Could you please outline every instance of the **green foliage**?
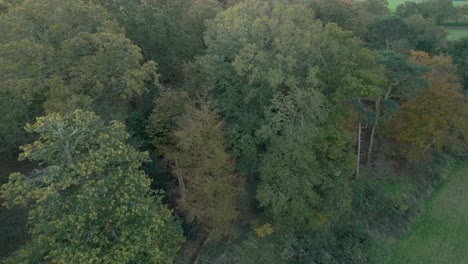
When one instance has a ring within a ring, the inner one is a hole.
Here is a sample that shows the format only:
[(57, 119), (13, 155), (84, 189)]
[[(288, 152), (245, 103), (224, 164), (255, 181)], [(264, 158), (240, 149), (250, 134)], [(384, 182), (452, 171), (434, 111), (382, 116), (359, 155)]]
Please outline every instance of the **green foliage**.
[(294, 89), (306, 89), (315, 85), (325, 94), (340, 101), (349, 100), (356, 96), (369, 96), (375, 89), (377, 67), (373, 63), (373, 55), (367, 50), (362, 48), (362, 43), (352, 37), (350, 32), (344, 32), (332, 24), (323, 27), (320, 21), (314, 19), (313, 10), (301, 4), (292, 3), (288, 4), (281, 1), (246, 1), (220, 13), (208, 26), (205, 39), (207, 46), (206, 55), (199, 57), (187, 69), (187, 78), (186, 89), (191, 96), (207, 97), (212, 98), (215, 104), (221, 111), (226, 124), (226, 140), (228, 148), (239, 158), (239, 168), (243, 171), (253, 174), (258, 166), (259, 151), (264, 143), (262, 138), (258, 137), (256, 133), (265, 118), (265, 109), (269, 107), (271, 99), (278, 94), (287, 94)]
[(184, 62), (190, 60), (204, 49), (203, 36), (206, 20), (213, 18), (221, 9), (219, 2), (215, 0), (153, 0), (149, 1), (141, 0), (134, 1), (122, 0), (90, 0), (90, 2), (101, 4), (112, 16), (117, 22), (125, 28), (126, 36), (141, 48), (146, 59), (157, 61), (163, 82), (176, 81), (181, 81), (181, 69)]
[(405, 22), (411, 30), (411, 34), (408, 38), (412, 45), (413, 49), (427, 52), (433, 55), (436, 54), (441, 54), (446, 52), (448, 46), (447, 37), (447, 33), (443, 27), (439, 26), (433, 21), (429, 19), (425, 19), (420, 15), (415, 15), (405, 18)]
[(425, 0), (420, 4), (422, 11), (422, 12), (426, 17), (430, 17), (434, 19), (438, 25), (444, 22), (447, 18), (451, 17), (455, 14), (456, 10), (453, 5), (453, 1), (451, 0)]
[(403, 102), (416, 98), (419, 93), (421, 88), (425, 88), (428, 84), (421, 75), (423, 73), (428, 70), (426, 67), (420, 64), (409, 62), (404, 56), (394, 52), (395, 51), (383, 51), (378, 53), (377, 62), (381, 64), (385, 67), (385, 76), (388, 82), (382, 88), (381, 101), (382, 109), (379, 114), (382, 118), (381, 122), (386, 125), (393, 116), (397, 114)]
[[(123, 35), (122, 30), (114, 23), (109, 20), (109, 15), (99, 6), (76, 1), (42, 0), (38, 1), (25, 1), (13, 7), (0, 16), (0, 31), (2, 35), (0, 42), (0, 87), (0, 101), (8, 101), (9, 109), (2, 107), (0, 115), (6, 127), (5, 133), (15, 132), (27, 122), (31, 122), (35, 116), (53, 112), (63, 113), (76, 108), (92, 110), (105, 119), (123, 119), (128, 112), (130, 100), (148, 91), (147, 83), (154, 83), (159, 78), (156, 74), (156, 64), (151, 61), (141, 65), (142, 56), (139, 48)], [(20, 134), (13, 136), (1, 133), (0, 138), (2, 145), (15, 146), (24, 141)]]
[(392, 51), (383, 51), (378, 53), (377, 58), (377, 63), (382, 64), (385, 68), (385, 77), (387, 80), (387, 85), (392, 86), (392, 90), (390, 91), (390, 95), (395, 95), (395, 97), (402, 97), (401, 99), (413, 98), (418, 95), (418, 92), (421, 87), (427, 87), (428, 83), (420, 76), (428, 70), (426, 66), (416, 63), (408, 61), (405, 56)]
[(391, 12), (388, 8), (388, 0), (361, 0), (363, 1), (359, 1), (359, 3), (364, 10), (369, 13), (375, 16), (380, 16), (387, 15)]
[(357, 36), (361, 36), (367, 32), (367, 27), (371, 20), (365, 12), (361, 9), (360, 9), (359, 5), (363, 5), (362, 0), (360, 3), (350, 0), (309, 0), (305, 2), (314, 10), (314, 11), (317, 18), (321, 20), (324, 24), (331, 23), (335, 23), (339, 26), (345, 30), (351, 31)]
[[(350, 223), (332, 227), (334, 229), (325, 229), (314, 232), (304, 232), (299, 235), (284, 233), (276, 234), (263, 238), (258, 238), (250, 236), (234, 244), (224, 246), (221, 250), (222, 256), (209, 256), (205, 254), (204, 258), (210, 257), (209, 261), (216, 263), (244, 263), (248, 264), (261, 263), (328, 263), (332, 264), (345, 263), (371, 263), (372, 259), (368, 253), (371, 245), (374, 241), (363, 227), (349, 220)], [(217, 261), (212, 260), (218, 257)], [(214, 252), (207, 252), (213, 254)]]
[(450, 46), (448, 51), (451, 56), (452, 56), (454, 64), (458, 65), (458, 75), (459, 77), (465, 93), (468, 91), (468, 38), (463, 38), (463, 39), (456, 41), (450, 43)]
[(260, 130), (261, 135), (269, 139), (269, 147), (264, 155), (259, 169), (261, 181), (257, 193), (257, 197), (261, 205), (270, 208), (275, 222), (281, 226), (291, 228), (296, 231), (318, 227), (328, 222), (348, 209), (350, 202), (350, 192), (349, 183), (353, 168), (353, 150), (349, 133), (340, 127), (341, 121), (339, 117), (328, 113), (321, 94), (313, 89), (308, 90), (292, 90), (290, 95), (273, 98), (271, 109), (268, 113), (266, 125)]
[(396, 15), (386, 16), (377, 18), (369, 27), (369, 31), (366, 35), (365, 38), (370, 48), (377, 50), (392, 50), (402, 54), (408, 54), (412, 49), (425, 51), (434, 54), (439, 54), (443, 52), (447, 49), (447, 34), (443, 27), (438, 26), (433, 20), (425, 18), (419, 14), (414, 14), (403, 19), (402, 16)]
[(129, 143), (131, 145), (138, 149), (143, 149), (143, 150), (151, 148), (150, 140), (148, 135), (146, 132), (146, 128), (148, 121), (140, 112), (136, 112), (136, 111), (129, 114), (125, 120), (125, 124), (128, 132), (130, 136)]
[[(421, 187), (415, 186), (416, 177), (381, 179), (371, 178), (384, 173), (381, 168), (365, 171), (362, 173), (376, 173), (370, 176), (364, 176), (362, 180), (353, 183), (353, 201), (352, 205), (353, 209), (352, 217), (366, 224), (375, 233), (394, 237), (406, 230), (411, 221), (420, 211), (420, 205), (416, 198), (420, 197), (422, 190), (427, 191), (428, 186)], [(419, 172), (413, 171), (413, 173), (421, 173)]]
[(177, 127), (177, 122), (178, 118), (187, 112), (187, 108), (191, 105), (189, 99), (185, 93), (179, 91), (167, 89), (161, 89), (159, 97), (154, 102), (154, 108), (152, 113), (149, 118), (146, 130), (152, 141), (153, 146), (157, 149), (160, 155), (162, 155), (166, 148), (170, 148), (174, 146), (176, 142), (173, 132)]
[(29, 215), (32, 240), (14, 256), (15, 259), (30, 262), (48, 261), (65, 263), (76, 262), (98, 262), (102, 261), (116, 263), (143, 262), (154, 262), (169, 263), (178, 250), (178, 245), (182, 240), (181, 228), (171, 216), (171, 212), (161, 203), (161, 197), (150, 190), (150, 180), (139, 168), (142, 162), (148, 160), (147, 154), (138, 152), (124, 143), (129, 138), (122, 123), (116, 122), (105, 125), (94, 113), (78, 110), (66, 115), (53, 114), (38, 118), (34, 125), (27, 124), (26, 131), (39, 134), (39, 139), (32, 144), (24, 146), (20, 158), (40, 162), (42, 168), (34, 171), (31, 175), (12, 174), (8, 183), (2, 186), (2, 196), (6, 201), (5, 205), (19, 204), (32, 206)]
[(411, 49), (408, 39), (410, 35), (410, 30), (408, 26), (400, 16), (391, 15), (378, 18), (369, 26), (369, 31), (365, 37), (367, 43), (369, 47), (375, 50), (393, 50), (397, 52), (405, 53)]
[(257, 194), (258, 199), (272, 214), (278, 225), (298, 230), (302, 228), (314, 228), (334, 219), (349, 208), (350, 200), (349, 180), (353, 170), (353, 140), (350, 132), (343, 128), (346, 118), (354, 118), (350, 106), (354, 97), (378, 97), (378, 86), (383, 83), (382, 68), (375, 64), (373, 52), (363, 48), (362, 42), (333, 24), (323, 25), (313, 17), (313, 11), (307, 5), (277, 1), (246, 1), (222, 12), (209, 24), (205, 39), (207, 46), (206, 55), (199, 57), (188, 68), (186, 89), (191, 96), (213, 99), (215, 107), (219, 108), (226, 123), (226, 140), (228, 148), (239, 158), (239, 169), (252, 175), (259, 171), (261, 180)]
[(456, 10), (453, 4), (453, 0), (426, 0), (422, 1), (406, 1), (396, 7), (396, 14), (402, 17), (409, 17), (415, 15), (421, 15), (425, 18), (429, 18), (439, 24), (443, 23), (447, 19), (452, 17), (456, 15)]
[(404, 18), (412, 16), (412, 15), (421, 14), (421, 11), (418, 4), (412, 1), (405, 1), (405, 2), (401, 4), (396, 7), (395, 14), (399, 16)]

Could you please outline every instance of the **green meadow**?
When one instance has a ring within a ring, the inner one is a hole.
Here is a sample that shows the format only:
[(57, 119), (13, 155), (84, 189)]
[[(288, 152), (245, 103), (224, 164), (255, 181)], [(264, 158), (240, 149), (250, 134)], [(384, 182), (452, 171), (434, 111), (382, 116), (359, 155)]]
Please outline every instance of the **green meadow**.
[(392, 250), (392, 257), (390, 263), (395, 264), (405, 263), (444, 264), (468, 263), (468, 202), (468, 193), (467, 189), (468, 185), (468, 163), (465, 161), (464, 166), (460, 166), (452, 177), (439, 191), (435, 193), (431, 201), (428, 202), (425, 212), (418, 218), (409, 232), (393, 245)]
[(464, 37), (468, 37), (468, 27), (446, 27), (446, 31), (449, 33), (448, 38), (449, 42), (451, 40), (456, 40), (460, 39)]
[[(409, 1), (410, 0), (389, 0), (388, 2), (388, 6), (390, 10), (395, 11), (397, 6), (401, 4), (403, 4), (407, 1)], [(468, 1), (453, 1), (453, 5), (455, 6), (459, 6), (463, 5), (468, 4)], [(411, 0), (411, 1), (416, 2), (420, 2), (423, 0)]]

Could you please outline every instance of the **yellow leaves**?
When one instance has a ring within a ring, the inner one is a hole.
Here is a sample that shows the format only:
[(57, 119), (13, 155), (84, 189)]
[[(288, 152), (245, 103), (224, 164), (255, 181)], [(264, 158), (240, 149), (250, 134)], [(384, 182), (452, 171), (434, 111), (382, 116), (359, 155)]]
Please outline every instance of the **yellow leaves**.
[(414, 63), (426, 65), (429, 65), (431, 59), (429, 54), (423, 51), (419, 51), (411, 50), (410, 52), (410, 56), (408, 60), (410, 63)]
[(255, 228), (255, 233), (261, 238), (271, 235), (273, 232), (273, 228), (272, 228), (270, 223), (267, 223), (259, 227)]

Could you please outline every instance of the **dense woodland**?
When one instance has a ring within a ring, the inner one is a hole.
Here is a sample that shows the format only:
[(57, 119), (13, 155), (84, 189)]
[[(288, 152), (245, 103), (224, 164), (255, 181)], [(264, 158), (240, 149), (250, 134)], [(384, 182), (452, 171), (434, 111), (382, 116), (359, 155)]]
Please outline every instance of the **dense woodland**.
[(2, 179), (1, 197), (4, 207), (27, 207), (29, 236), (2, 260), (6, 263), (381, 263), (388, 261), (388, 245), (404, 233), (423, 209), (423, 204), (444, 180), (443, 174), (468, 154), (468, 38), (449, 42), (442, 24), (450, 22), (463, 23), (468, 12), (468, 5), (454, 7), (451, 0), (426, 0), (418, 3), (407, 2), (390, 11), (386, 0), (131, 0), (0, 0), (0, 152), (29, 162), (34, 168)]

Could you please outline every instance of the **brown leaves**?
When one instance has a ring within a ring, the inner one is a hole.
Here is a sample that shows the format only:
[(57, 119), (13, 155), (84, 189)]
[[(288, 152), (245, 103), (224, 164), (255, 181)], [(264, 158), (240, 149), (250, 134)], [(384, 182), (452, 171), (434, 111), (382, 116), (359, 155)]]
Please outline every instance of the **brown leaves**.
[(461, 92), (456, 71), (456, 66), (453, 65), (450, 57), (442, 56), (437, 56), (431, 57), (426, 53), (412, 51), (409, 61), (422, 64), (429, 66), (431, 70), (424, 76), (430, 84), (430, 89), (422, 89), (421, 93), (415, 100), (404, 103), (399, 113), (391, 122), (391, 132), (398, 143), (400, 143), (400, 149), (402, 153), (407, 159), (416, 160), (423, 158), (425, 153), (431, 148), (438, 150), (446, 150), (450, 152), (458, 153), (467, 147), (467, 143), (468, 129), (467, 125), (468, 117), (468, 107)]

